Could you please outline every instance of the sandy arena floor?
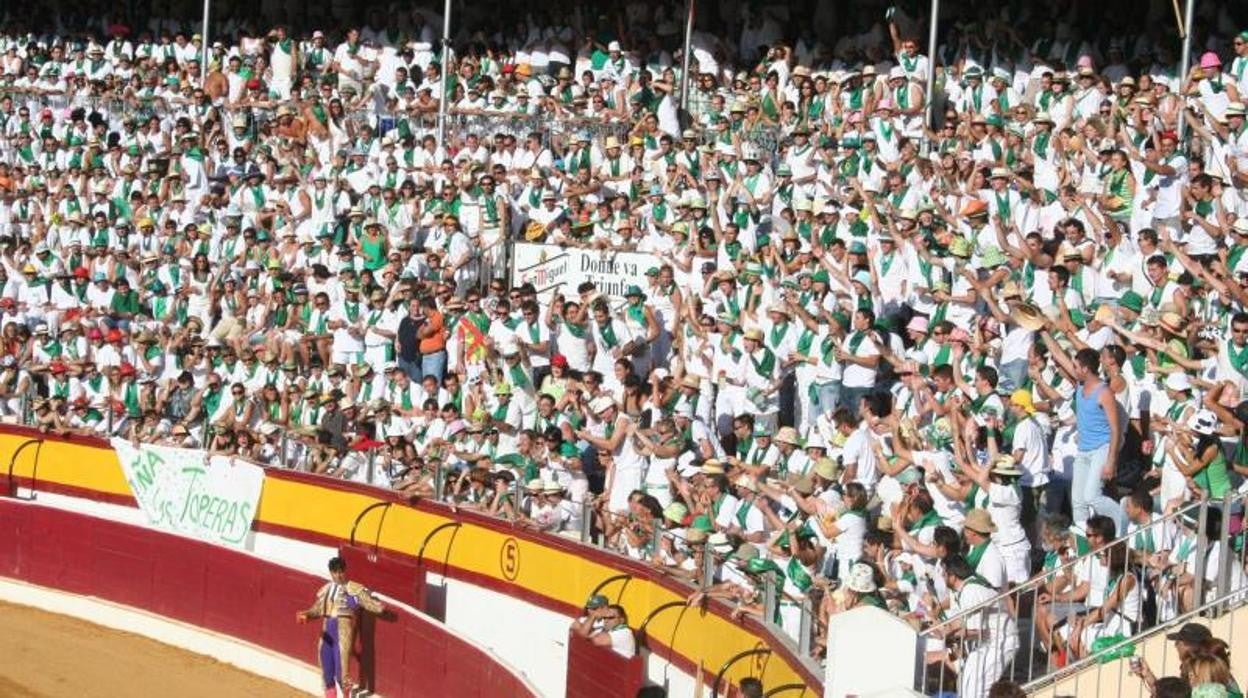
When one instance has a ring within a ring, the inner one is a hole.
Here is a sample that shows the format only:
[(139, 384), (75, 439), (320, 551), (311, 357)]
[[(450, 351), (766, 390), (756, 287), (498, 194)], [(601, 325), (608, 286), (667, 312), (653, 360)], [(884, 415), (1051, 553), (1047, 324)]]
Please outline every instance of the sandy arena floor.
[(285, 685), (250, 674), (229, 665), (139, 636), (99, 626), (73, 618), (0, 602), (0, 696), (7, 698), (111, 698), (119, 696), (178, 696), (182, 698), (219, 698), (223, 696), (244, 696), (261, 698), (305, 695)]

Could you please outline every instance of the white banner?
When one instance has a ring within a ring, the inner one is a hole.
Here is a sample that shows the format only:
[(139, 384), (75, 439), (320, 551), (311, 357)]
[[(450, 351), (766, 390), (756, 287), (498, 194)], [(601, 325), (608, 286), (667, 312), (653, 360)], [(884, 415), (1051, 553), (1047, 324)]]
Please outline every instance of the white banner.
[(204, 451), (134, 443), (121, 439), (113, 439), (111, 443), (118, 456), (125, 476), (139, 507), (154, 526), (222, 545), (245, 547), (258, 506), (264, 481), (264, 469), (257, 465), (220, 456), (208, 457)]
[(577, 285), (587, 281), (592, 282), (600, 292), (618, 301), (623, 301), (626, 290), (631, 284), (646, 288), (644, 273), (651, 267), (660, 267), (663, 263), (652, 254), (645, 253), (565, 248), (555, 245), (531, 243), (518, 243), (514, 245), (512, 287), (532, 283), (544, 302), (554, 293), (559, 291), (566, 298), (575, 298)]

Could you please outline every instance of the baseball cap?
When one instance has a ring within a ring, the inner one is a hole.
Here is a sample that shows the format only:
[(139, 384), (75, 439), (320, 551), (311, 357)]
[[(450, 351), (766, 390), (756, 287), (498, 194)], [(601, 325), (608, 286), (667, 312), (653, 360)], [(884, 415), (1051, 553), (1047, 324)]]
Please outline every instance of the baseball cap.
[(1212, 634), (1208, 627), (1198, 623), (1193, 623), (1189, 622), (1180, 627), (1178, 631), (1167, 634), (1166, 639), (1172, 641), (1182, 641), (1191, 644), (1200, 643), (1208, 640), (1212, 638)]
[(596, 594), (588, 598), (584, 608), (591, 610), (603, 607), (608, 605), (609, 601), (606, 596), (600, 594)]

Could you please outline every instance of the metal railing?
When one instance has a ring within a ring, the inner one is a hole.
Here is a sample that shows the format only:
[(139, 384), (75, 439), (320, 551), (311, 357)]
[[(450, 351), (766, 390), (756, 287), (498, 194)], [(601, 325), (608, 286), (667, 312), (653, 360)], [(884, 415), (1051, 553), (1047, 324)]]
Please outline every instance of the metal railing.
[[(1070, 679), (1074, 679), (1074, 685), (1067, 688), (1070, 695), (1081, 695), (1079, 685), (1087, 668), (1096, 667), (1094, 676), (1090, 677), (1096, 687), (1095, 693), (1102, 696), (1105, 672), (1117, 673), (1117, 696), (1128, 696), (1122, 691), (1123, 675), (1132, 670), (1129, 663), (1108, 661), (1108, 659), (1135, 655), (1136, 648), (1153, 638), (1168, 634), (1186, 623), (1202, 619), (1215, 618), (1242, 605), (1248, 589), (1243, 585), (1237, 585), (1207, 601), (1201, 605), (1136, 635), (1105, 646), (1099, 650), (1056, 672), (1023, 684), (1024, 689), (1032, 695), (1048, 687), (1056, 686)], [(1162, 666), (1148, 668), (1157, 677), (1177, 675), (1181, 667), (1169, 665), (1170, 653), (1164, 653)], [(1229, 571), (1236, 564), (1242, 570), (1246, 566), (1242, 548), (1236, 555), (1228, 557), (1228, 564), (1219, 566)], [(1221, 638), (1233, 647), (1234, 623), (1227, 623), (1230, 637)], [(1142, 698), (1151, 694), (1142, 680), (1138, 694)]]
[[(914, 688), (927, 696), (968, 686), (985, 688), (1001, 677), (1027, 685), (1049, 681), (1112, 651), (1103, 647), (1108, 638), (1132, 638), (1206, 603), (1209, 596), (1222, 600), (1218, 608), (1227, 609), (1230, 601), (1241, 601), (1248, 587), (1245, 583), (1243, 545), (1231, 555), (1225, 553), (1230, 540), (1232, 512), (1243, 506), (1245, 500), (1231, 493), (1220, 500), (1200, 500), (1152, 521), (1111, 542), (1038, 574), (1028, 581), (971, 608), (963, 609), (919, 633), (920, 654)], [(1098, 608), (1116, 585), (1103, 572), (1102, 557), (1117, 547), (1125, 547), (1126, 571), (1136, 578), (1135, 589), (1099, 624), (1084, 625), (1082, 619), (1088, 610)], [(1222, 513), (1220, 528), (1213, 537), (1204, 534), (1211, 512)], [(1133, 608), (1122, 608), (1128, 600)]]
[(532, 133), (540, 134), (543, 147), (555, 149), (566, 147), (579, 136), (584, 135), (601, 144), (609, 135), (623, 140), (633, 127), (627, 120), (562, 116), (548, 113), (526, 114), (499, 112), (466, 113), (452, 111), (448, 116), (447, 126), (448, 142), (453, 143), (470, 134), (475, 134), (485, 142), (500, 134), (514, 136), (520, 141)]
[[(809, 598), (801, 603), (800, 637), (796, 638), (775, 622), (773, 613), (758, 619), (771, 637), (770, 642), (773, 646), (784, 646), (795, 652), (813, 674), (822, 675), (822, 667), (811, 657), (810, 652), (816, 637), (815, 607)], [(581, 520), (576, 530), (567, 531), (581, 542), (599, 549), (609, 554), (628, 557), (621, 552), (606, 545), (593, 523), (593, 501), (587, 497), (581, 504)], [(394, 476), (388, 467), (382, 467), (377, 463), (379, 447), (347, 455), (363, 459), (365, 477), (350, 479), (373, 486), (389, 490), (392, 480), (382, 480), (383, 476)], [(701, 556), (701, 565), (694, 579), (687, 582), (672, 577), (676, 583), (684, 585), (690, 593), (709, 590), (716, 582), (717, 562), (708, 545)], [(433, 482), (442, 482), (433, 488), (435, 502), (453, 504), (447, 494), (451, 479), (446, 477), (446, 469), (440, 465), (427, 473)], [(288, 464), (295, 470), (310, 472), (298, 463), (283, 462), (286, 446), (294, 436), (285, 430), (281, 435), (282, 453), (273, 464), (255, 463), (263, 467), (285, 469)], [(656, 530), (651, 541), (656, 546), (664, 533), (656, 521)], [(775, 598), (775, 579), (770, 579), (766, 597)], [(388, 509), (392, 501), (367, 507), (364, 513), (383, 504)], [(523, 502), (521, 493), (516, 500), (517, 512), (521, 509)], [(24, 425), (30, 426), (29, 420), (23, 419)], [(352, 538), (354, 542), (355, 532), (353, 525)], [(459, 521), (448, 525), (459, 526)], [(517, 488), (521, 484), (517, 478)]]

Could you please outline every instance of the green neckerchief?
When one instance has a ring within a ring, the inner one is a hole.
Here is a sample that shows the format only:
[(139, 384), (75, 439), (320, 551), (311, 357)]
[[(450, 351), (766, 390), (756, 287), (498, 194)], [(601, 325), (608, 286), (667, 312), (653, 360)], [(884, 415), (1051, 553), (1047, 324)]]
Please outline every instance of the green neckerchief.
[(641, 303), (636, 305), (630, 304), (626, 308), (626, 312), (627, 316), (640, 325), (646, 325), (645, 308)]
[(790, 324), (787, 322), (778, 323), (773, 326), (769, 333), (770, 343), (774, 346), (779, 346), (786, 335)]
[(837, 345), (836, 338), (829, 334), (825, 336), (821, 343), (821, 359), (824, 365), (831, 366), (835, 364), (835, 352)]
[(966, 556), (966, 560), (973, 569), (977, 569), (980, 562), (985, 553), (990, 541), (985, 541), (985, 542), (971, 547)]
[(1176, 556), (1180, 562), (1185, 562), (1194, 550), (1195, 546), (1195, 540), (1190, 537), (1184, 537), (1179, 546), (1176, 552)]
[(604, 344), (608, 349), (612, 349), (619, 345), (619, 341), (616, 335), (613, 321), (609, 318), (606, 322), (600, 325), (600, 331)]
[(219, 387), (216, 391), (210, 390), (205, 392), (203, 399), (205, 418), (211, 418), (212, 415), (215, 414), (220, 404), (223, 394)]
[(770, 378), (774, 371), (776, 359), (774, 353), (765, 346), (760, 348), (762, 355), (762, 359), (756, 359), (752, 353), (750, 359), (753, 366), (760, 376)]
[(123, 403), (125, 405), (127, 415), (133, 418), (141, 415), (142, 411), (138, 400), (137, 389), (137, 384), (132, 381), (125, 386), (124, 392)]
[(887, 276), (896, 258), (896, 253), (893, 252), (880, 257), (880, 277)]
[(531, 383), (528, 375), (523, 366), (518, 363), (509, 367), (508, 372), (509, 379), (512, 386), (517, 389), (522, 389), (526, 387)]
[(811, 329), (805, 328), (799, 337), (796, 346), (796, 353), (806, 357), (811, 356), (810, 351), (816, 335)]
[(966, 496), (963, 501), (964, 506), (968, 509), (977, 508), (980, 503), (986, 498), (987, 494), (980, 487), (977, 483), (972, 482)]
[(748, 501), (742, 501), (738, 507), (736, 513), (736, 518), (740, 527), (744, 530), (746, 526), (748, 514), (752, 507), (752, 502)]
[(861, 331), (855, 331), (850, 336), (848, 342), (850, 353), (856, 355), (859, 347), (866, 338), (866, 333)]
[(1046, 131), (1035, 135), (1032, 145), (1032, 149), (1035, 155), (1043, 158), (1047, 158), (1049, 143), (1052, 135), (1050, 131)]
[(925, 528), (934, 527), (942, 525), (943, 521), (934, 509), (926, 512), (908, 527), (908, 531), (913, 534)]
[(745, 459), (753, 444), (753, 437), (746, 437), (748, 438), (738, 440), (736, 446), (736, 451), (738, 459)]
[(1169, 282), (1168, 279), (1161, 284), (1154, 286), (1149, 298), (1150, 305), (1156, 308), (1160, 307), (1164, 293), (1164, 291)]
[(786, 568), (786, 576), (801, 592), (805, 593), (813, 585), (814, 581), (796, 556), (790, 558), (789, 562)]
[(1228, 358), (1233, 368), (1243, 375), (1248, 376), (1248, 343), (1242, 348), (1237, 350), (1232, 342), (1227, 342), (1227, 346)]

